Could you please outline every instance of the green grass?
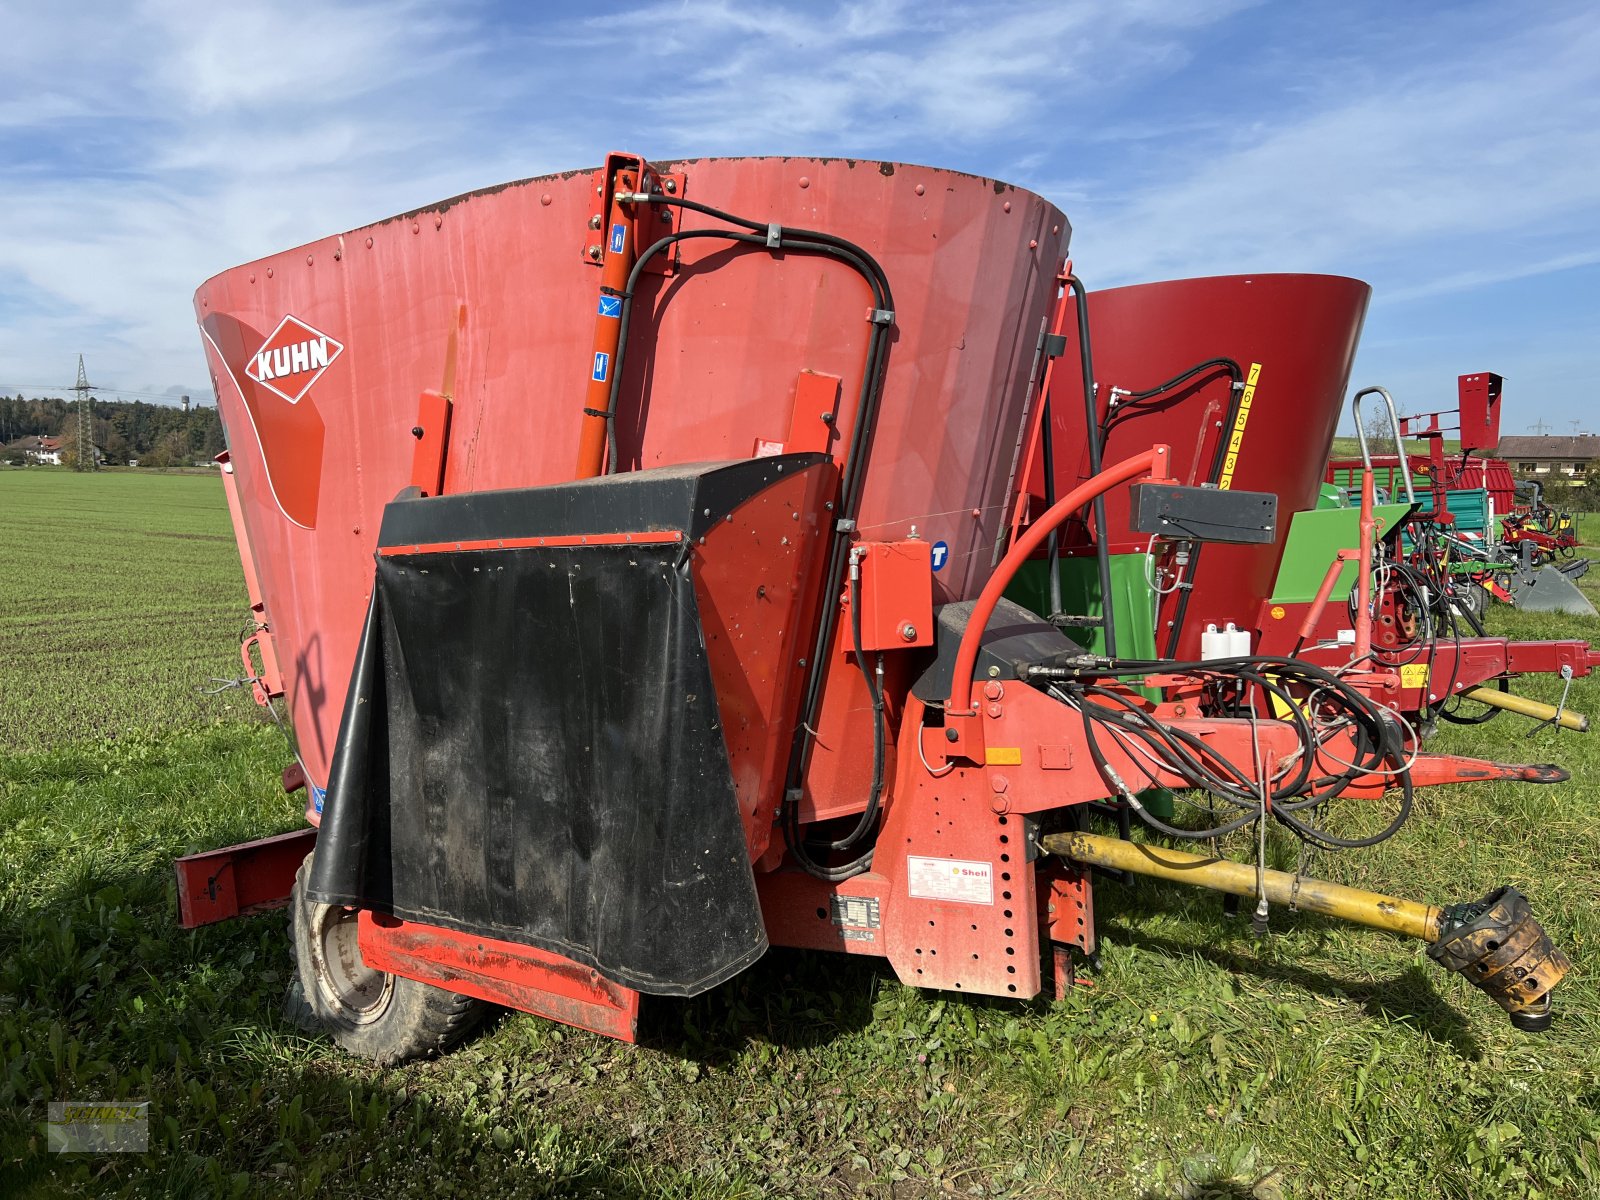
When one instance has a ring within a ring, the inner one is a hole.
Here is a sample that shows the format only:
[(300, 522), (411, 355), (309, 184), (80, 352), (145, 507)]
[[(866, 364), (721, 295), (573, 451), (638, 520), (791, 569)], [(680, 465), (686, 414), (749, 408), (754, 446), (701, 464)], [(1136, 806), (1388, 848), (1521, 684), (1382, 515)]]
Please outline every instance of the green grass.
[(219, 478), (109, 471), (88, 477), (64, 470), (0, 468), (0, 750), (25, 751), (88, 739), (182, 726), (222, 715), (241, 702), (242, 693), (213, 697), (197, 692), (214, 676), (233, 678), (243, 672), (236, 646), (248, 607)]
[[(1096, 887), (1104, 969), (1062, 1002), (1017, 1003), (916, 992), (873, 962), (778, 950), (729, 984), (693, 1001), (648, 1000), (639, 1048), (510, 1013), (464, 1050), (437, 1063), (376, 1070), (291, 1027), (279, 1014), (288, 957), (277, 915), (185, 933), (175, 927), (171, 856), (297, 825), (299, 804), (275, 783), (288, 752), (246, 699), (223, 711), (147, 712), (121, 697), (130, 680), (99, 674), (104, 705), (81, 737), (63, 740), (49, 691), (9, 720), (18, 751), (0, 758), (0, 1196), (574, 1196), (1464, 1197), (1600, 1195), (1600, 879), (1600, 742), (1512, 718), (1442, 732), (1434, 748), (1573, 767), (1573, 783), (1549, 789), (1478, 784), (1423, 793), (1411, 825), (1376, 851), (1315, 858), (1310, 869), (1336, 879), (1441, 902), (1475, 897), (1498, 883), (1515, 882), (1577, 964), (1550, 1035), (1520, 1036), (1482, 995), (1431, 965), (1418, 944), (1275, 910), (1272, 937), (1258, 941), (1210, 895), (1151, 882)], [(156, 608), (174, 616), (140, 643), (209, 672), (207, 637), (224, 672), (242, 605), (231, 544), (159, 538), (159, 531), (226, 531), (216, 481), (116, 480), (112, 504), (98, 481), (60, 476), (30, 502), (57, 522), (53, 540), (94, 539), (102, 548), (103, 586), (75, 593), (85, 620)], [(148, 1156), (60, 1157), (43, 1153), (45, 1101), (114, 1097), (152, 1101)], [(1585, 636), (1593, 622), (1495, 611), (1496, 627), (1519, 636)], [(186, 586), (132, 560), (170, 540), (187, 545)], [(220, 607), (206, 636), (182, 608), (208, 593)], [(15, 542), (17, 482), (0, 474), (8, 543)], [(1575, 707), (1600, 714), (1600, 684), (1584, 679), (1572, 690)], [(0, 660), (0, 695), (26, 670), (9, 651)], [(47, 582), (24, 580), (42, 604), (69, 611)], [(183, 698), (183, 680), (157, 672), (147, 686)], [(1518, 689), (1553, 700), (1560, 683), (1545, 679)], [(1292, 863), (1293, 847), (1275, 841), (1274, 857)]]

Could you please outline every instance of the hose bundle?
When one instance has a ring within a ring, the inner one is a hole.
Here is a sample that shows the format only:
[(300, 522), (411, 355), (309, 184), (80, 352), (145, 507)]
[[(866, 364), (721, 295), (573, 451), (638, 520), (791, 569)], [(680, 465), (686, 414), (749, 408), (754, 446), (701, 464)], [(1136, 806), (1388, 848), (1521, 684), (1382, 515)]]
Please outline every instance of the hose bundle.
[[(1161, 833), (1184, 840), (1208, 840), (1246, 828), (1267, 813), (1312, 847), (1333, 850), (1374, 846), (1397, 832), (1410, 815), (1413, 798), (1403, 726), (1391, 713), (1329, 671), (1299, 660), (1272, 656), (1251, 656), (1204, 662), (1121, 662), (1109, 667), (1030, 667), (1029, 678), (1048, 681), (1049, 693), (1083, 715), (1089, 753), (1100, 772), (1144, 822)], [(1235, 708), (1253, 723), (1257, 721), (1253, 699), (1244, 707), (1241, 697), (1259, 695), (1268, 699), (1277, 715), (1297, 730), (1301, 748), (1268, 779), (1257, 738), (1253, 763), (1235, 763), (1195, 733), (1160, 722), (1126, 691), (1099, 680), (1153, 672), (1191, 676), (1203, 682), (1215, 696), (1233, 695)], [(1134, 758), (1144, 758), (1208, 794), (1236, 814), (1214, 827), (1195, 830), (1172, 825), (1151, 813), (1116, 772), (1105, 754), (1104, 738)], [(1360, 778), (1373, 775), (1394, 777), (1401, 793), (1396, 815), (1378, 833), (1361, 837), (1343, 837), (1318, 824), (1322, 810)], [(1333, 760), (1342, 769), (1328, 775), (1329, 742), (1348, 733), (1353, 751), (1350, 760)]]

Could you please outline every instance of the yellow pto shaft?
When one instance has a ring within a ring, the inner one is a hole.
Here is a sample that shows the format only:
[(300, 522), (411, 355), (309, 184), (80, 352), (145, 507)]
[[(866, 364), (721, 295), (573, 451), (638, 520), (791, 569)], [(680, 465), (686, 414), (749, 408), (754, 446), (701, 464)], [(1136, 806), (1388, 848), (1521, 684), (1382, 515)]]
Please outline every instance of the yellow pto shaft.
[[(1077, 862), (1140, 874), (1242, 896), (1257, 894), (1257, 871), (1252, 865), (1082, 832), (1047, 835), (1042, 841), (1046, 851)], [(1438, 907), (1274, 870), (1265, 871), (1265, 891), (1269, 902), (1324, 914), (1432, 943), (1440, 936), (1440, 911)]]
[(1464, 698), (1546, 722), (1554, 722), (1562, 728), (1583, 732), (1589, 731), (1589, 721), (1586, 716), (1569, 710), (1561, 710), (1559, 714), (1556, 706), (1528, 699), (1523, 697), (1482, 686), (1460, 692)]

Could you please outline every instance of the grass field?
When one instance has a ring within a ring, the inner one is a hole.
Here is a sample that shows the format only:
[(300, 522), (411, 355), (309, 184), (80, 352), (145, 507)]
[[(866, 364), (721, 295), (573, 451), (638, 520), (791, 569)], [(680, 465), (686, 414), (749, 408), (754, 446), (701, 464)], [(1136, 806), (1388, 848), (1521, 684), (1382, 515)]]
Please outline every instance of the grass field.
[[(298, 806), (275, 783), (287, 756), (280, 736), (239, 693), (201, 702), (191, 686), (232, 669), (244, 601), (216, 480), (0, 473), (0, 847), (0, 1196), (584, 1196), (1451, 1197), (1600, 1195), (1600, 812), (1600, 750), (1590, 736), (1536, 731), (1519, 717), (1441, 732), (1437, 748), (1521, 761), (1563, 761), (1577, 778), (1558, 789), (1474, 785), (1425, 793), (1409, 827), (1373, 852), (1316, 858), (1312, 872), (1440, 902), (1474, 898), (1498, 883), (1517, 883), (1577, 964), (1551, 1034), (1519, 1036), (1483, 996), (1431, 965), (1419, 945), (1277, 910), (1270, 939), (1257, 940), (1212, 897), (1154, 883), (1097, 887), (1104, 969), (1063, 1001), (1023, 1004), (920, 993), (868, 962), (778, 950), (730, 984), (692, 1001), (649, 1000), (636, 1049), (514, 1013), (442, 1062), (375, 1070), (290, 1027), (279, 1015), (288, 958), (281, 918), (269, 917), (185, 933), (175, 927), (171, 856), (296, 825)], [(75, 1158), (44, 1153), (44, 1103), (50, 1099), (150, 1099), (150, 1154)], [(1520, 636), (1585, 636), (1588, 622), (1496, 612), (1497, 627)], [(1600, 685), (1584, 679), (1572, 691), (1576, 708), (1600, 713)], [(1546, 679), (1518, 689), (1551, 700), (1558, 686)]]
[(217, 477), (108, 471), (88, 481), (68, 470), (0, 468), (0, 734), (0, 747), (13, 751), (184, 726), (222, 715), (239, 697), (206, 697), (195, 690), (211, 676), (233, 677), (243, 673), (236, 647), (247, 609), (231, 528)]

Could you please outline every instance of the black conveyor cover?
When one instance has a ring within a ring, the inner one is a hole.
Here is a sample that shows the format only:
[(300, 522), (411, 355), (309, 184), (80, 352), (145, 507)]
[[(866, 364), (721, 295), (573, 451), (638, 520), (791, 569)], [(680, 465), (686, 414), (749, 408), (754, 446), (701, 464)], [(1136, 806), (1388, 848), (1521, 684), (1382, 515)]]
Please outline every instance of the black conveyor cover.
[[(767, 945), (704, 643), (688, 545), (703, 530), (783, 474), (818, 460), (810, 455), (632, 473), (555, 487), (395, 501), (385, 511), (374, 598), (352, 676), (308, 890), (315, 901), (354, 905), (484, 936), (531, 944), (594, 967), (617, 982), (651, 994), (692, 995), (727, 979), (764, 954)], [(683, 541), (498, 548), (498, 540), (674, 530)], [(489, 548), (456, 550), (453, 543), (485, 543)]]

